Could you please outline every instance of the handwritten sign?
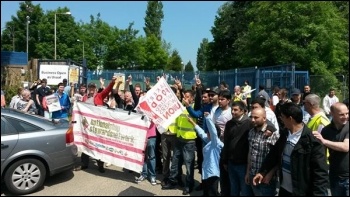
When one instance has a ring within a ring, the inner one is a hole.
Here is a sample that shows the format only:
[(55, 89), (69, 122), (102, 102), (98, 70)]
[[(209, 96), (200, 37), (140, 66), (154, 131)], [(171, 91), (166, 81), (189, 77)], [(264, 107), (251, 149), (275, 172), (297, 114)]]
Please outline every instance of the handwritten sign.
[(171, 123), (182, 113), (185, 108), (179, 100), (166, 81), (162, 76), (154, 87), (149, 90), (145, 96), (141, 97), (138, 106), (136, 106), (136, 109), (142, 112), (146, 115), (151, 118), (157, 127), (158, 131), (161, 133), (165, 132)]
[(142, 115), (134, 113), (128, 114), (128, 112), (121, 110), (111, 110), (103, 107), (99, 107), (81, 102), (74, 102), (73, 113), (72, 119), (76, 122), (73, 127), (75, 144), (77, 145), (78, 150), (96, 159), (99, 159), (105, 162), (137, 172), (142, 171), (144, 160), (144, 152), (146, 144), (146, 135), (151, 122), (146, 118), (142, 118)]
[(113, 87), (114, 90), (116, 88), (119, 81), (120, 81), (122, 82), (119, 87), (119, 90), (124, 90), (125, 88), (125, 74), (121, 73), (114, 73), (114, 76), (118, 77), (117, 78), (115, 81), (115, 83)]

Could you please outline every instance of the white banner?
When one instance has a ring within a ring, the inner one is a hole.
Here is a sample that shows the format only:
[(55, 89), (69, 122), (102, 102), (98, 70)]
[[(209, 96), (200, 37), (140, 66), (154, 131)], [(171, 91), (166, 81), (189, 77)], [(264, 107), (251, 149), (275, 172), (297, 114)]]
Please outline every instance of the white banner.
[(144, 152), (146, 145), (146, 136), (151, 122), (146, 118), (142, 118), (142, 115), (134, 113), (127, 114), (129, 112), (117, 109), (111, 110), (103, 107), (99, 107), (85, 103), (79, 102), (75, 102), (74, 104), (72, 120), (77, 122), (73, 125), (74, 137), (74, 141), (77, 146), (79, 151), (83, 152), (92, 157), (112, 164), (121, 167), (137, 172), (141, 172), (144, 162)]
[(68, 79), (69, 73), (69, 66), (67, 65), (49, 65), (41, 64), (39, 69), (39, 78), (42, 79), (44, 78), (47, 79), (47, 85), (58, 85), (58, 83), (63, 82), (63, 79)]
[(141, 97), (138, 105), (135, 109), (142, 112), (150, 118), (151, 118), (157, 127), (158, 131), (161, 133), (165, 132), (169, 125), (186, 109), (179, 100), (166, 81), (162, 76), (154, 87), (150, 89), (145, 96)]

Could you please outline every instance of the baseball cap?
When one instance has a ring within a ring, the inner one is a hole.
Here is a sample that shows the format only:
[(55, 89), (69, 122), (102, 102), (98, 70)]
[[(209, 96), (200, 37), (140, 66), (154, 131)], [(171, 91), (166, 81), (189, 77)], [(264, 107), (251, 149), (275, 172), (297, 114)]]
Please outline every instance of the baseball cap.
[(296, 88), (292, 90), (291, 95), (297, 95), (301, 94), (301, 91), (298, 89)]
[(210, 93), (213, 94), (219, 94), (220, 90), (218, 87), (219, 86), (214, 86), (216, 87), (208, 88), (207, 87), (206, 91), (209, 95)]

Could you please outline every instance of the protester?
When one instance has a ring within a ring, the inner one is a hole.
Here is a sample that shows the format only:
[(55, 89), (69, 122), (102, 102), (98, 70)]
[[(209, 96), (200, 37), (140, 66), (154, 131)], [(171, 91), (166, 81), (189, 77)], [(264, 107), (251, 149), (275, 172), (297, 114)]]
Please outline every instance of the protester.
[(329, 150), (329, 176), (331, 195), (334, 196), (349, 196), (349, 110), (345, 104), (337, 102), (333, 104), (330, 108), (330, 112), (333, 118), (330, 124), (323, 128), (321, 134), (317, 132), (313, 133), (315, 137), (319, 139), (325, 147), (326, 146)]
[(205, 155), (203, 159), (202, 175), (203, 191), (203, 196), (219, 196), (218, 187), (220, 176), (220, 168), (219, 164), (221, 151), (224, 145), (220, 140), (219, 137), (221, 133), (221, 130), (219, 126), (214, 124), (209, 114), (206, 114), (205, 119), (209, 132), (207, 133), (197, 124), (190, 117), (189, 120), (195, 127), (195, 129), (199, 137), (205, 142), (205, 146), (203, 148), (203, 154)]
[(330, 92), (323, 98), (323, 108), (325, 113), (329, 120), (330, 119), (331, 121), (332, 117), (330, 113), (330, 107), (335, 103), (339, 102), (339, 100), (337, 96), (335, 94), (335, 90), (336, 89), (332, 88), (328, 91)]
[(17, 109), (17, 105), (18, 101), (22, 99), (22, 95), (23, 89), (24, 88), (20, 87), (17, 89), (17, 93), (16, 95), (12, 97), (9, 107), (15, 109)]
[[(60, 120), (58, 119), (63, 119), (68, 120), (69, 112), (71, 105), (69, 95), (68, 96), (64, 90), (65, 86), (63, 83), (59, 83), (58, 85), (58, 89), (56, 93), (53, 94), (57, 97), (61, 107), (61, 110), (55, 111), (52, 112), (52, 119), (56, 121)], [(44, 107), (42, 107), (43, 109), (44, 111)], [(46, 94), (48, 94), (47, 92)]]
[(3, 109), (6, 105), (6, 103), (5, 94), (3, 90), (1, 90), (1, 106)]
[(256, 186), (262, 183), (268, 172), (277, 166), (279, 169), (280, 181), (279, 196), (327, 196), (328, 177), (325, 153), (325, 149), (321, 142), (312, 135), (312, 131), (302, 123), (303, 114), (300, 107), (293, 103), (286, 103), (281, 106), (281, 117), (287, 130), (280, 131), (280, 136), (275, 145), (271, 147), (270, 151), (264, 160), (257, 174), (253, 179), (253, 185)]
[(33, 114), (36, 114), (37, 110), (34, 102), (31, 98), (31, 94), (30, 91), (25, 89), (25, 90), (22, 91), (22, 99), (20, 99), (17, 103), (16, 109)]
[[(254, 128), (249, 131), (248, 137), (249, 145), (248, 162), (247, 171), (245, 177), (246, 184), (251, 185), (252, 189), (255, 196), (274, 196), (276, 192), (277, 182), (277, 167), (268, 172), (264, 179), (262, 183), (256, 186), (251, 184), (252, 180), (257, 173), (261, 166), (262, 162), (265, 159), (271, 148), (275, 144), (279, 137), (279, 134), (274, 126), (267, 123), (267, 119), (265, 109), (261, 108), (254, 108), (251, 113), (251, 120), (254, 126)], [(271, 135), (266, 133), (269, 131), (273, 132)]]
[[(116, 79), (116, 75), (115, 77), (114, 75), (108, 86), (102, 92), (98, 93), (97, 92), (97, 88), (96, 84), (92, 83), (91, 82), (88, 86), (88, 93), (87, 100), (84, 102), (86, 103), (93, 104), (96, 106), (103, 106), (103, 100), (109, 93), (112, 89)], [(81, 159), (82, 165), (79, 167), (74, 170), (83, 170), (88, 168), (89, 162), (89, 157), (87, 154), (83, 153), (81, 155)], [(100, 161), (102, 160), (97, 160), (98, 168), (99, 172), (104, 173), (105, 171), (104, 166), (104, 162)]]

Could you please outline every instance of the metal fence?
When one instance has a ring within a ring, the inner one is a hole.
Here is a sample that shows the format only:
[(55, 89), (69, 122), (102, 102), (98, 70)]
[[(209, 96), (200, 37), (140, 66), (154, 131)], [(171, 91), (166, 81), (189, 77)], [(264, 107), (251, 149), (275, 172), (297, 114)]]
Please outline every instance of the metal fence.
[[(101, 77), (107, 80), (111, 79), (114, 73), (124, 73), (125, 76), (132, 75), (134, 81), (140, 83), (142, 88), (146, 88), (143, 83), (145, 77), (149, 77), (151, 82), (155, 84), (157, 76), (162, 76), (164, 73), (167, 77), (169, 84), (173, 83), (176, 78), (180, 79), (188, 90), (194, 82), (194, 75), (197, 74), (201, 80), (205, 87), (211, 87), (218, 86), (221, 81), (225, 81), (229, 86), (229, 88), (232, 92), (234, 85), (244, 85), (244, 81), (248, 80), (253, 89), (259, 87), (259, 85), (264, 85), (267, 92), (271, 94), (274, 87), (276, 86), (285, 88), (290, 91), (294, 88), (298, 88), (302, 90), (303, 86), (308, 83), (309, 79), (308, 71), (295, 71), (295, 67), (294, 64), (287, 64), (261, 68), (256, 67), (248, 68), (240, 68), (231, 70), (204, 72), (184, 72), (164, 71), (160, 70), (156, 71), (144, 70), (113, 70), (87, 71), (87, 79), (88, 83), (92, 81), (98, 82), (99, 78)], [(253, 96), (258, 92), (259, 91), (254, 91)]]

